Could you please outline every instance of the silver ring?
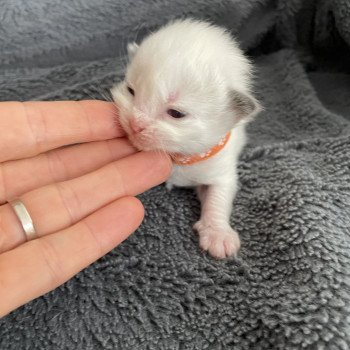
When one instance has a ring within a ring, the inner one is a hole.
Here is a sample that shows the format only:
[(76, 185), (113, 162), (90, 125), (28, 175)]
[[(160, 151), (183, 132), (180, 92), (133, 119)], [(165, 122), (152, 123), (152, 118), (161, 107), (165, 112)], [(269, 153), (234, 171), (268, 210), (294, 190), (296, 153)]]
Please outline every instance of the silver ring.
[(20, 200), (16, 199), (14, 200), (9, 202), (9, 203), (13, 208), (19, 220), (20, 221), (26, 236), (27, 241), (33, 240), (33, 239), (37, 238), (37, 235), (34, 227), (33, 222), (25, 206)]

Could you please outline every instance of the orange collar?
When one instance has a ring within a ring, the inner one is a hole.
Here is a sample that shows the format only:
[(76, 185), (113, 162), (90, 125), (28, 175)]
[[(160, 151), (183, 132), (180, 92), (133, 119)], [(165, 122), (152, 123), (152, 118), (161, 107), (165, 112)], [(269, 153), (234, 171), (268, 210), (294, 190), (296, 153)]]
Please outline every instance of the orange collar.
[(178, 165), (191, 165), (196, 163), (207, 159), (213, 156), (223, 149), (229, 140), (232, 132), (228, 132), (220, 141), (220, 142), (204, 153), (192, 155), (174, 154), (171, 155), (173, 162)]

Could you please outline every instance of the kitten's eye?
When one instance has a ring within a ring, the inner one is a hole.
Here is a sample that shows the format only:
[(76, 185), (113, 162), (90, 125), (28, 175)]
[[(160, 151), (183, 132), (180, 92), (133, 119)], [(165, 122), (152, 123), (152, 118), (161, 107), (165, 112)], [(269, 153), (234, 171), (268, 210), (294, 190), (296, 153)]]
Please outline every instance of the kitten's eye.
[(134, 90), (130, 87), (128, 85), (127, 89), (132, 96), (136, 95), (135, 94)]
[(185, 117), (186, 114), (176, 110), (172, 109), (168, 109), (167, 112), (167, 114), (174, 118), (181, 118)]

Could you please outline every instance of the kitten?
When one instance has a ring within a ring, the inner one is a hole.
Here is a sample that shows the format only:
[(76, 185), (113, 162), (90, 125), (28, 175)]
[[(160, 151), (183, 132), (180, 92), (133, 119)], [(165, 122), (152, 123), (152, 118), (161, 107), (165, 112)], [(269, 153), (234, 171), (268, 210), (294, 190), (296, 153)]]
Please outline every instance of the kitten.
[(193, 226), (199, 235), (200, 247), (216, 258), (223, 258), (236, 254), (240, 247), (240, 241), (237, 232), (230, 227), (229, 221), (233, 202), (237, 189), (237, 164), (239, 155), (246, 141), (244, 124), (260, 110), (259, 104), (250, 91), (251, 65), (230, 35), (223, 29), (205, 22), (187, 19), (173, 22), (145, 38), (139, 46), (134, 43), (128, 46), (130, 62), (127, 68), (125, 80), (111, 90), (119, 109), (120, 121), (132, 144), (140, 150), (162, 150), (170, 154), (174, 160), (173, 172), (167, 183), (167, 187), (178, 186), (191, 186), (196, 187), (202, 208), (200, 220)]

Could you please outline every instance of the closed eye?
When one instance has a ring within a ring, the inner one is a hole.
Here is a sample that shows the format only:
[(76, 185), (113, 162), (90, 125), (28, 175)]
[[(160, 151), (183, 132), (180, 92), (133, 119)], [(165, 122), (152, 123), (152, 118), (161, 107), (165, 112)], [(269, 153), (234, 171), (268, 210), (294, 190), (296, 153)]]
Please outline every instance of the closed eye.
[(177, 110), (173, 109), (168, 109), (167, 112), (168, 115), (174, 118), (179, 119), (177, 118), (182, 118), (186, 116), (186, 114)]
[(131, 87), (127, 86), (127, 89), (129, 93), (133, 96), (135, 96), (135, 92)]

